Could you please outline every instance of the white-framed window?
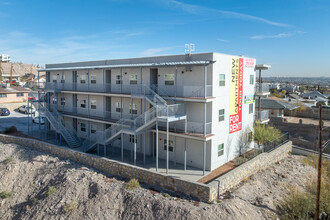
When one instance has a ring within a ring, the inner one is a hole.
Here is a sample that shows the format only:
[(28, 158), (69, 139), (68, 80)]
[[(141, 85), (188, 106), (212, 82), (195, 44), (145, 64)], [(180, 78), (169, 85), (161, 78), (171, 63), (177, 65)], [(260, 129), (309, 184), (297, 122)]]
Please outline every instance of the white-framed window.
[(57, 98), (53, 97), (53, 104), (56, 105), (57, 103)]
[(137, 74), (131, 74), (130, 77), (130, 84), (137, 84)]
[(65, 104), (65, 97), (61, 97), (61, 105), (64, 106)]
[(79, 129), (83, 132), (86, 132), (86, 124), (85, 123), (81, 123), (80, 126), (81, 129)]
[(57, 75), (53, 75), (52, 78), (53, 83), (56, 83), (57, 81)]
[(224, 143), (220, 144), (218, 146), (218, 157), (222, 156), (224, 153)]
[[(169, 140), (168, 142), (169, 142), (168, 150), (171, 152), (173, 152), (174, 147), (173, 140)], [(167, 148), (167, 141), (168, 140), (164, 139), (164, 149), (166, 152)]]
[(219, 121), (224, 121), (225, 117), (225, 109), (220, 109), (219, 112), (218, 121), (221, 122)]
[(95, 124), (91, 124), (91, 130), (90, 128), (91, 134), (92, 134), (96, 133), (97, 129), (97, 126)]
[(115, 104), (116, 108), (116, 112), (121, 112), (121, 103), (120, 102), (116, 102), (116, 106)]
[(90, 83), (92, 84), (96, 84), (96, 75), (91, 75), (90, 78)]
[(90, 108), (92, 109), (96, 109), (96, 100), (91, 100), (90, 103)]
[(82, 108), (86, 108), (86, 100), (81, 100), (80, 103), (80, 107)]
[(249, 104), (249, 114), (252, 114), (253, 112), (253, 103)]
[(65, 83), (65, 74), (62, 74), (61, 79), (61, 83)]
[(137, 104), (135, 103), (133, 103), (133, 108), (130, 103), (130, 114), (137, 114)]
[(174, 85), (174, 74), (165, 74), (165, 85)]
[(17, 93), (16, 96), (19, 97), (23, 97), (24, 95), (24, 93)]
[(129, 135), (129, 142), (132, 143), (137, 143), (137, 139), (133, 137), (135, 136), (133, 135)]
[(80, 78), (80, 82), (81, 84), (85, 84), (86, 82), (86, 75), (81, 75)]
[(219, 86), (225, 86), (225, 74), (219, 74)]
[(250, 75), (250, 85), (254, 85), (254, 75)]
[(122, 84), (121, 76), (120, 75), (116, 75), (116, 84)]
[(1, 95), (0, 93), (0, 98), (6, 98), (7, 96), (7, 94), (3, 93)]

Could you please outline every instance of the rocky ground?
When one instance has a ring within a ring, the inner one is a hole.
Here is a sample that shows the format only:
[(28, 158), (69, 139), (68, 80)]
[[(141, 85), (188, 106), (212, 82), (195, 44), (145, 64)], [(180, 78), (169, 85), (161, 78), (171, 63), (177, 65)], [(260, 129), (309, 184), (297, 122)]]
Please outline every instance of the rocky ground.
[(277, 219), (277, 205), (285, 191), (286, 184), (303, 186), (306, 179), (315, 176), (316, 172), (312, 167), (302, 165), (298, 156), (291, 156), (248, 179), (235, 189), (225, 195), (214, 205), (176, 197), (168, 196), (164, 193), (151, 190), (145, 185), (137, 189), (130, 190), (125, 187), (126, 181), (107, 176), (83, 165), (65, 160), (13, 144), (4, 144), (0, 142), (0, 192), (7, 191), (13, 194), (7, 198), (0, 200), (0, 219), (123, 219), (246, 219)]

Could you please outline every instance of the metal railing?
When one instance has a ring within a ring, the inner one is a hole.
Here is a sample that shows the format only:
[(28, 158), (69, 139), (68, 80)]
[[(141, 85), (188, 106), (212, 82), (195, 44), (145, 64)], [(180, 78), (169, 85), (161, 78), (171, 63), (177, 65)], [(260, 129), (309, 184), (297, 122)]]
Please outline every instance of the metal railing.
[(264, 83), (256, 83), (255, 85), (255, 89), (256, 93), (265, 93), (269, 92), (269, 85)]
[(183, 96), (186, 97), (204, 97), (204, 98), (208, 97), (212, 97), (212, 85), (206, 85), (206, 89), (204, 86), (184, 86), (183, 89)]
[(263, 151), (266, 152), (270, 152), (280, 146), (288, 142), (289, 142), (290, 137), (289, 133), (285, 133), (278, 138), (274, 140), (268, 142), (264, 144), (263, 145)]
[(255, 112), (255, 116), (256, 120), (265, 121), (263, 120), (268, 120), (269, 118), (269, 111), (267, 110), (262, 110), (260, 111), (256, 110)]

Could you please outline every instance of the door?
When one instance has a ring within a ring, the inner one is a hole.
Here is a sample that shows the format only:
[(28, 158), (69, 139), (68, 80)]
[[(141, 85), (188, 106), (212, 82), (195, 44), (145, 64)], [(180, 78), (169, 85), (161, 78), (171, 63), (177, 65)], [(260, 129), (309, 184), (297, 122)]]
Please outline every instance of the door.
[(111, 92), (111, 70), (106, 70), (106, 92)]
[(158, 84), (158, 69), (150, 69), (150, 86), (155, 85), (157, 86)]

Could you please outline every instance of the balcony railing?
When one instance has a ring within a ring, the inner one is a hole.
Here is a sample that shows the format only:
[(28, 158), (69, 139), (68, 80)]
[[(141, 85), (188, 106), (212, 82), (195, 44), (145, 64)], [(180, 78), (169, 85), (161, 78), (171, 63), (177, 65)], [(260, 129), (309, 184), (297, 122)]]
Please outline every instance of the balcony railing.
[(257, 93), (269, 93), (269, 85), (264, 83), (257, 83), (255, 87), (256, 94)]
[(256, 111), (255, 114), (255, 119), (257, 120), (264, 121), (269, 119), (269, 111), (267, 110), (263, 110), (261, 111)]
[[(144, 85), (138, 84), (121, 84), (99, 83), (94, 84), (90, 83), (81, 84), (83, 83), (68, 83), (52, 82), (48, 82), (44, 84), (46, 90), (53, 90), (60, 91), (64, 90), (69, 91), (95, 92), (103, 92), (110, 93), (127, 94), (136, 93), (137, 89), (141, 90), (141, 86), (149, 87)], [(173, 97), (176, 95), (178, 97), (212, 97), (212, 85), (207, 85), (205, 89), (204, 86), (188, 86), (178, 87), (176, 94), (173, 86), (159, 85), (154, 85), (150, 87), (154, 92), (159, 93), (160, 96), (164, 96)], [(151, 91), (146, 91), (149, 93)]]

